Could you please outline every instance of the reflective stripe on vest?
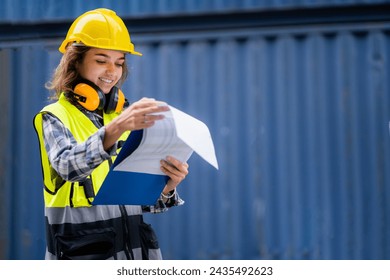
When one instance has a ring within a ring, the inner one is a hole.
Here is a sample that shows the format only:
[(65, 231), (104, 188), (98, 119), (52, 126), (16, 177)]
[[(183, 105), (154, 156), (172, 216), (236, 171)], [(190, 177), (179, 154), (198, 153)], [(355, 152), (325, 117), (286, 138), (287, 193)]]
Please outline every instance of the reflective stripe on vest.
[[(43, 108), (34, 118), (34, 125), (38, 136), (40, 148), (42, 171), (43, 169), (43, 179), (45, 188), (44, 195), (45, 207), (67, 207), (65, 206), (77, 207), (90, 206), (92, 200), (88, 199), (83, 186), (76, 182), (74, 183), (66, 181), (59, 187), (55, 180), (58, 176), (51, 166), (44, 144), (42, 122), (42, 115), (46, 113), (50, 113), (56, 116), (70, 131), (77, 142), (81, 143), (87, 140), (90, 136), (99, 130), (82, 112), (69, 102), (62, 93), (58, 101)], [(105, 161), (96, 168), (90, 176), (92, 183), (94, 193), (96, 194), (101, 186), (110, 168), (108, 161)], [(118, 114), (103, 114), (104, 124), (111, 122)], [(130, 133), (124, 133), (119, 140), (125, 140)], [(112, 161), (116, 158), (112, 156)]]

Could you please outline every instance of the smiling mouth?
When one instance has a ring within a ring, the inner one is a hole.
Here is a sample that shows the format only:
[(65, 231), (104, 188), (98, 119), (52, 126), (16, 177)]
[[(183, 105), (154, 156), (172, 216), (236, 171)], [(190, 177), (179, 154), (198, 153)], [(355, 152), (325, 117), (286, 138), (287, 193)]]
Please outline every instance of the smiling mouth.
[(99, 80), (107, 84), (112, 84), (114, 80), (102, 78), (99, 78)]

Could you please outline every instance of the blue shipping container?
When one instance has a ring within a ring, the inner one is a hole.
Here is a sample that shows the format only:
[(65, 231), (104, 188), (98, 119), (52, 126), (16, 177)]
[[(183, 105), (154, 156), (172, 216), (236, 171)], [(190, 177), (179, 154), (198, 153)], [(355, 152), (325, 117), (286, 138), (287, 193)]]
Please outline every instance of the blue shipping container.
[[(149, 215), (145, 218), (156, 227), (165, 259), (390, 259), (390, 136), (389, 132), (390, 110), (390, 31), (390, 18), (386, 14), (387, 5), (356, 5), (367, 12), (363, 15), (354, 8), (329, 10), (323, 7), (304, 13), (306, 7), (298, 6), (299, 10), (275, 9), (271, 6), (258, 11), (220, 13), (210, 7), (209, 14), (185, 14), (177, 4), (171, 11), (181, 11), (161, 19), (160, 14), (143, 18), (141, 13), (125, 18), (136, 46), (144, 55), (140, 57), (129, 57), (130, 76), (122, 89), (132, 102), (144, 96), (163, 100), (205, 122), (211, 130), (221, 170), (217, 171), (195, 155), (190, 158), (190, 174), (178, 191), (187, 204), (170, 210), (165, 214)], [(70, 22), (44, 22), (57, 14), (48, 9), (46, 17), (37, 14), (36, 24), (0, 23), (0, 30), (10, 30), (0, 36), (0, 100), (3, 111), (0, 127), (4, 133), (0, 143), (1, 170), (0, 189), (0, 259), (43, 259), (44, 237), (42, 183), (37, 139), (32, 125), (33, 116), (47, 103), (47, 92), (44, 85), (49, 79), (60, 58), (58, 47)], [(79, 11), (81, 3), (69, 1), (72, 11)], [(64, 13), (68, 19), (77, 16), (74, 12)], [(35, 8), (29, 7), (23, 13), (35, 13)], [(186, 7), (194, 5), (195, 1), (187, 1)], [(9, 21), (9, 14), (0, 17)]]

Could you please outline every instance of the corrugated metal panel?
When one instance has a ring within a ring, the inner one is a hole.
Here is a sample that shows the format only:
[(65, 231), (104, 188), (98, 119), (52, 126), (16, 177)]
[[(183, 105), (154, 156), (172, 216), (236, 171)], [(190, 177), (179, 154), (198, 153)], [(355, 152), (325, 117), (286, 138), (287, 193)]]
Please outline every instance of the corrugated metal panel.
[(331, 7), (350, 6), (368, 4), (379, 4), (388, 3), (387, 0), (324, 0), (272, 0), (268, 1), (260, 0), (190, 0), (183, 1), (179, 0), (134, 0), (130, 1), (94, 0), (86, 1), (72, 0), (35, 0), (33, 6), (29, 0), (2, 0), (0, 3), (0, 22), (15, 22), (24, 21), (40, 22), (43, 20), (47, 21), (72, 20), (81, 13), (88, 10), (100, 7), (104, 7), (116, 10), (122, 16), (138, 17), (185, 14), (186, 15), (204, 13), (213, 13), (247, 11), (255, 9), (260, 10), (278, 9), (305, 8)]
[(9, 81), (7, 86), (0, 89), (2, 97), (9, 102), (2, 104), (2, 108), (8, 108), (3, 113), (7, 113), (6, 117), (8, 130), (4, 133), (5, 139), (2, 148), (2, 155), (6, 160), (3, 164), (5, 176), (1, 179), (5, 181), (4, 200), (6, 209), (4, 223), (1, 228), (8, 234), (4, 250), (8, 259), (30, 259), (43, 258), (44, 238), (42, 195), (42, 187), (41, 169), (39, 163), (39, 151), (35, 148), (37, 144), (35, 133), (32, 128), (32, 119), (35, 112), (40, 111), (42, 97), (47, 93), (44, 87), (45, 71), (34, 71), (45, 66), (46, 52), (42, 50), (42, 46), (24, 46), (19, 48), (2, 50), (2, 59), (1, 64), (5, 63), (2, 72)]
[[(388, 123), (390, 118), (389, 74), (390, 22), (354, 24), (233, 29), (224, 31), (212, 30), (137, 35), (133, 39), (144, 57), (130, 57), (131, 74), (123, 89), (131, 101), (147, 96), (163, 100), (204, 121), (209, 127), (215, 143), (221, 170), (217, 171), (195, 155), (190, 159), (190, 175), (179, 189), (187, 204), (163, 214), (146, 216), (157, 230), (165, 258), (172, 259), (390, 259), (390, 145)], [(45, 104), (47, 95), (44, 85), (60, 58), (55, 41), (27, 41), (0, 45), (0, 79), (6, 86), (0, 87), (2, 107), (9, 108), (0, 126), (6, 128), (8, 138), (1, 148), (1, 159), (7, 159), (1, 170), (5, 175), (1, 180), (1, 202), (5, 202), (0, 217), (8, 225), (0, 227), (0, 255), (13, 259), (43, 258), (43, 221), (41, 175), (36, 137), (32, 127), (32, 117)]]
[(167, 100), (202, 119), (209, 125), (214, 137), (221, 169), (217, 173), (196, 157), (191, 159), (191, 174), (180, 190), (187, 203), (185, 209), (173, 209), (168, 215), (149, 218), (158, 229), (166, 257), (178, 259), (218, 258), (313, 259), (374, 259), (389, 258), (388, 237), (389, 229), (388, 200), (390, 146), (388, 126), (389, 116), (389, 35), (382, 25), (367, 27), (354, 25), (350, 27), (323, 27), (319, 29), (301, 29), (258, 32), (245, 30), (220, 35), (216, 40), (197, 38), (186, 40), (167, 38), (158, 44), (151, 45), (146, 42), (140, 49), (146, 55), (134, 64), (134, 73), (129, 82), (136, 92), (147, 83), (143, 93)]
[(8, 179), (8, 156), (7, 149), (9, 142), (8, 133), (4, 136), (4, 132), (10, 131), (10, 121), (9, 106), (6, 105), (10, 103), (9, 101), (7, 92), (9, 92), (11, 80), (8, 66), (9, 66), (9, 51), (0, 51), (0, 82), (1, 86), (0, 93), (0, 105), (2, 109), (3, 116), (0, 120), (0, 130), (3, 131), (3, 137), (0, 138), (0, 226), (0, 237), (0, 259), (4, 259), (8, 256), (7, 243), (9, 235), (6, 226), (8, 223), (7, 210), (10, 205), (9, 205), (7, 197), (9, 197), (7, 185), (9, 185)]

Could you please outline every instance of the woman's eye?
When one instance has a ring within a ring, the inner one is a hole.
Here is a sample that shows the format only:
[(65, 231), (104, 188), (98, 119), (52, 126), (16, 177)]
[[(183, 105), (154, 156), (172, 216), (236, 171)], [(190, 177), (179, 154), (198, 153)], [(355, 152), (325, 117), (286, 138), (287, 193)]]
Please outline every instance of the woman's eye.
[(106, 62), (102, 60), (97, 60), (95, 61), (99, 64), (104, 64)]

